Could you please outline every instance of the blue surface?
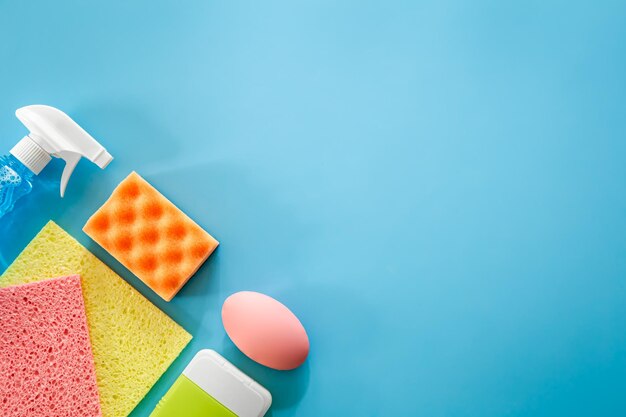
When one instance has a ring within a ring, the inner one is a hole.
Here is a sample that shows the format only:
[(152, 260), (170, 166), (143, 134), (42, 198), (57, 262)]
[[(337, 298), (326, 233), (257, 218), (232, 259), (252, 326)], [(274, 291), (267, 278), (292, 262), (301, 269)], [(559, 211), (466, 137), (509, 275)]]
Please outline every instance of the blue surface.
[[(223, 1), (156, 2), (0, 1), (0, 146), (7, 151), (25, 132), (13, 113), (20, 106), (43, 102), (63, 109), (106, 145), (116, 159), (105, 172), (84, 161), (79, 165), (64, 200), (57, 198), (58, 163), (45, 170), (45, 185), (24, 204), (20, 214), (2, 220), (1, 253), (12, 260), (49, 218), (53, 218), (196, 337), (132, 415), (145, 417), (199, 348), (213, 347), (273, 392), (272, 416), (626, 416), (626, 24), (626, 2), (528, 1), (391, 1)], [(84, 222), (130, 170), (137, 170), (222, 242), (219, 249), (170, 304), (163, 302), (80, 231)], [(238, 290), (257, 290), (276, 297), (294, 310), (309, 331), (312, 347), (308, 363), (294, 372), (274, 372), (253, 363), (237, 351), (224, 334), (219, 313), (224, 298)]]

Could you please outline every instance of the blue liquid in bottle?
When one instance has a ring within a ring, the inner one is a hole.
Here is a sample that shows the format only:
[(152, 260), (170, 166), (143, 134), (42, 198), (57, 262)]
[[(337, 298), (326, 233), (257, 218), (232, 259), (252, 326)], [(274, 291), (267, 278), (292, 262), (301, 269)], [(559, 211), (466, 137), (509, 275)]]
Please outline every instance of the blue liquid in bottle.
[(34, 174), (11, 154), (4, 156), (0, 156), (0, 218), (13, 209), (16, 201), (31, 191)]

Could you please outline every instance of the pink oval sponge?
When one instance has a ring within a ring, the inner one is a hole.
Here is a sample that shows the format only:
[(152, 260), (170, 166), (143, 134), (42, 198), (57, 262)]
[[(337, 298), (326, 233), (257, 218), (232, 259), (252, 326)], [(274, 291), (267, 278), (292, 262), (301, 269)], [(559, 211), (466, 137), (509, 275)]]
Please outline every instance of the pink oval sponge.
[(268, 367), (279, 370), (289, 370), (298, 367), (305, 361), (309, 351), (309, 340), (306, 332), (300, 321), (286, 306), (269, 296), (256, 292), (243, 291), (234, 294), (227, 298), (222, 309), (222, 320), (227, 333), (235, 345), (246, 355), (253, 360)]

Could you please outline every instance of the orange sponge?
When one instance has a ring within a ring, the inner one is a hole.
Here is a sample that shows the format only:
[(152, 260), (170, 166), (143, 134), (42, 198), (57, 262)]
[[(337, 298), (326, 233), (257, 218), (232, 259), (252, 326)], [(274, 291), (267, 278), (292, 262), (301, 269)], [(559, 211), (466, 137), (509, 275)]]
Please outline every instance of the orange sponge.
[(121, 182), (104, 205), (97, 210), (87, 222), (82, 230), (164, 299), (169, 302), (215, 249), (219, 243), (137, 173), (133, 172)]

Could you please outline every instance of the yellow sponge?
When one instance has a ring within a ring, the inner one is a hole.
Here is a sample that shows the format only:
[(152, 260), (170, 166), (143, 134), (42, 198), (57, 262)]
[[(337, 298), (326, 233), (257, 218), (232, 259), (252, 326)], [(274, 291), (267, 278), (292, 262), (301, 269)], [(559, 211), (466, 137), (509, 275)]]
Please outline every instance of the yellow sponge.
[(178, 325), (51, 220), (31, 242), (0, 278), (0, 287), (38, 281), (54, 277), (81, 274), (86, 313), (92, 347), (103, 417), (124, 417), (128, 415), (191, 340), (191, 335)]

